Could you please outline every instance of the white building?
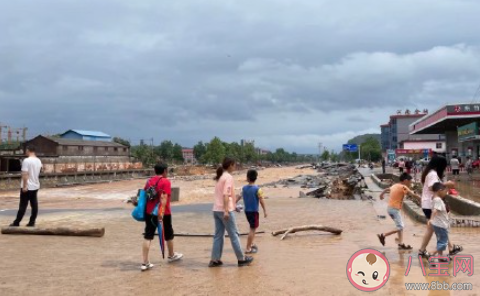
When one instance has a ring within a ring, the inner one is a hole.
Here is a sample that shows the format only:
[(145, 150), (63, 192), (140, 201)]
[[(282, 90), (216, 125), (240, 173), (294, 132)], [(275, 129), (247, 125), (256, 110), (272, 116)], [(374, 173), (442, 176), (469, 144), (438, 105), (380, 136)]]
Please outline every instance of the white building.
[(403, 148), (406, 150), (423, 150), (427, 149), (434, 152), (439, 153), (441, 154), (446, 153), (446, 141), (442, 140), (408, 140), (403, 142)]

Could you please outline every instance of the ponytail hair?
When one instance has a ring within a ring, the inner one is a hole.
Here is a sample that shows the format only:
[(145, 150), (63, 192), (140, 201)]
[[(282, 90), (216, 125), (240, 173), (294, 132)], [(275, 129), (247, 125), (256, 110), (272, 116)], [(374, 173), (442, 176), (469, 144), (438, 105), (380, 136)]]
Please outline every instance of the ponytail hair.
[(213, 180), (218, 181), (221, 177), (225, 171), (227, 171), (230, 166), (234, 164), (235, 164), (235, 160), (231, 158), (227, 157), (223, 160), (223, 161), (222, 165), (218, 167), (216, 172), (216, 176)]

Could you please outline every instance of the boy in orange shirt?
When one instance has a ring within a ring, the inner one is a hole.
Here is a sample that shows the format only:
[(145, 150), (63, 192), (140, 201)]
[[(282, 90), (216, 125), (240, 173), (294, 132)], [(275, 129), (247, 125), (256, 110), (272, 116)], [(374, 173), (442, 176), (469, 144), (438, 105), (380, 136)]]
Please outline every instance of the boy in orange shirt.
[(381, 193), (380, 198), (382, 200), (384, 199), (384, 195), (389, 192), (390, 194), (390, 198), (388, 204), (387, 211), (389, 215), (395, 223), (397, 229), (386, 233), (379, 234), (377, 235), (382, 245), (385, 246), (385, 238), (389, 236), (398, 233), (398, 245), (399, 249), (404, 250), (409, 250), (413, 248), (409, 245), (405, 245), (403, 242), (403, 233), (404, 225), (402, 217), (400, 211), (403, 205), (403, 201), (407, 194), (416, 198), (420, 200), (422, 198), (410, 190), (412, 177), (408, 173), (403, 173), (400, 177), (400, 182), (386, 189)]

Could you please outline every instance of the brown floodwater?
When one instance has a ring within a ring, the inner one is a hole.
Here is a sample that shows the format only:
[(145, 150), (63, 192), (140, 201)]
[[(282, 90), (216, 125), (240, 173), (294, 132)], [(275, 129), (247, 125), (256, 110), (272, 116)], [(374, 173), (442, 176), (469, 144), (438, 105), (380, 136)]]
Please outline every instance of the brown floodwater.
[(468, 178), (461, 178), (460, 181), (456, 181), (456, 187), (460, 195), (461, 196), (468, 199), (478, 202), (480, 202), (480, 179), (469, 180)]
[[(319, 200), (315, 199), (277, 198), (267, 200), (269, 217), (261, 220), (260, 230), (267, 232), (257, 237), (259, 251), (251, 267), (238, 268), (230, 243), (226, 241), (223, 259), (225, 267), (213, 269), (206, 267), (210, 257), (212, 238), (199, 238), (177, 237), (175, 241), (176, 251), (184, 253), (185, 259), (172, 265), (161, 259), (156, 240), (153, 245), (151, 260), (156, 266), (150, 271), (141, 274), (139, 267), (141, 260), (142, 224), (130, 219), (130, 210), (54, 213), (43, 216), (40, 224), (57, 225), (71, 224), (102, 225), (106, 226), (106, 236), (101, 238), (22, 236), (0, 235), (1, 268), (0, 273), (0, 295), (253, 295), (365, 295), (350, 284), (346, 275), (346, 263), (356, 251), (367, 248), (373, 248), (385, 254), (391, 266), (390, 278), (384, 287), (372, 293), (378, 295), (476, 295), (480, 287), (480, 278), (476, 276), (471, 277), (461, 274), (456, 277), (440, 278), (423, 276), (418, 259), (414, 259), (408, 278), (404, 276), (409, 257), (416, 254), (425, 226), (406, 220), (405, 242), (415, 247), (413, 251), (398, 251), (392, 237), (387, 238), (387, 246), (381, 247), (375, 234), (394, 228), (391, 220), (376, 218), (380, 214), (385, 215), (384, 202)], [(209, 233), (213, 232), (213, 221), (209, 206), (191, 206), (174, 208), (173, 224), (176, 232)], [(406, 292), (405, 283), (424, 283), (438, 280), (453, 283), (473, 283), (474, 291), (464, 292)], [(289, 235), (284, 241), (270, 235), (270, 231), (306, 224), (319, 224), (339, 228), (344, 231), (340, 236), (312, 232)], [(480, 256), (480, 236), (476, 229), (452, 229), (452, 242), (463, 244), (466, 254)], [(240, 231), (248, 231), (248, 226), (244, 214), (237, 214)], [(9, 222), (9, 217), (0, 216), (0, 221), (3, 225)], [(430, 249), (434, 248), (435, 239), (431, 240)], [(243, 246), (246, 242), (245, 237), (241, 237)]]

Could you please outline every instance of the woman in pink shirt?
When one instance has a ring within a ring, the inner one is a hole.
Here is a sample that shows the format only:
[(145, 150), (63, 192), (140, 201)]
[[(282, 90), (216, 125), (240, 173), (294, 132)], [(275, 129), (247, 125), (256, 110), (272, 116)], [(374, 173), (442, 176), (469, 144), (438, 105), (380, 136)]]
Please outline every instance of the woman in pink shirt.
[(234, 181), (231, 174), (235, 169), (236, 164), (234, 160), (228, 157), (223, 160), (222, 166), (217, 169), (215, 195), (213, 210), (215, 225), (215, 232), (213, 244), (211, 260), (208, 267), (217, 267), (223, 265), (221, 259), (223, 250), (225, 231), (226, 230), (229, 236), (233, 248), (237, 257), (238, 262), (238, 266), (243, 266), (248, 265), (253, 261), (253, 257), (245, 256), (241, 247), (239, 235), (236, 224), (235, 209), (234, 201), (235, 197), (234, 190)]

